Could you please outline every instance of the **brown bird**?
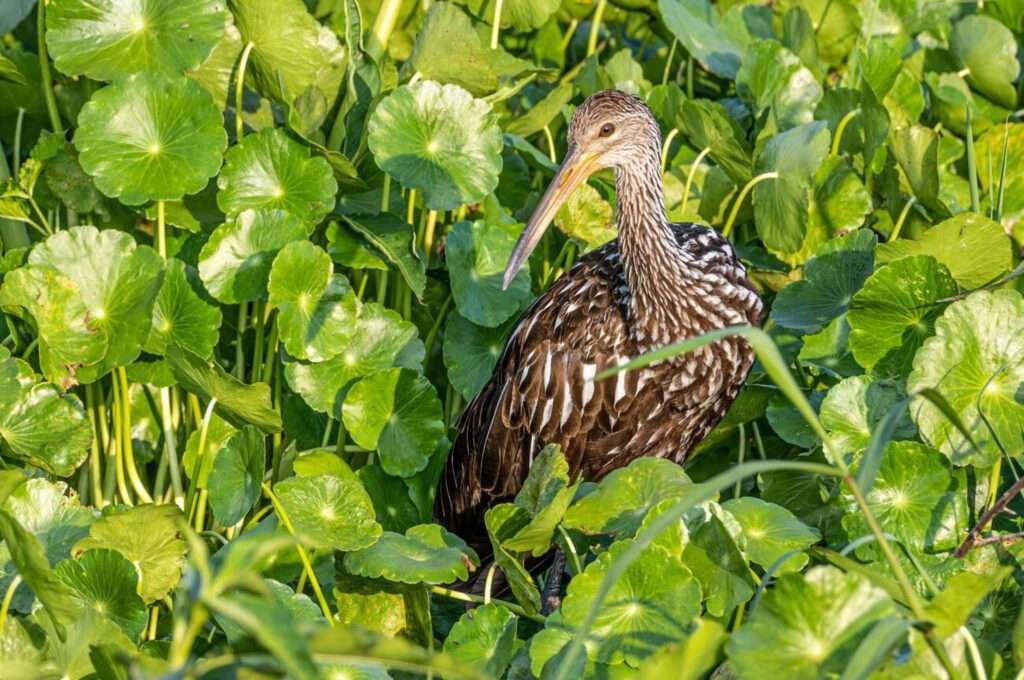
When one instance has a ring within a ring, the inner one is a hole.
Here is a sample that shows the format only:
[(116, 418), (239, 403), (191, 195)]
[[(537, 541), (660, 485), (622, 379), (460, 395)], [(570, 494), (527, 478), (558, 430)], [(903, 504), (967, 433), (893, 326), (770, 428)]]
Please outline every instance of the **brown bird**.
[(595, 93), (576, 109), (569, 126), (567, 156), (521, 235), (504, 274), (506, 287), (527, 259), (564, 201), (593, 173), (606, 167), (615, 170), (619, 238), (585, 255), (532, 304), (513, 329), (491, 379), (464, 411), (436, 498), (435, 515), (448, 526), (488, 553), (482, 515), (490, 506), (510, 500), (521, 487), (535, 455), (549, 442), (561, 445), (574, 477), (595, 481), (641, 456), (658, 456), (681, 462), (721, 419), (736, 396), (754, 361), (753, 351), (745, 341), (731, 336), (687, 354), (602, 381), (592, 381), (596, 374), (644, 352), (718, 328), (761, 321), (762, 303), (728, 240), (710, 228), (667, 222), (661, 175), (661, 135), (653, 114), (640, 99), (613, 89)]

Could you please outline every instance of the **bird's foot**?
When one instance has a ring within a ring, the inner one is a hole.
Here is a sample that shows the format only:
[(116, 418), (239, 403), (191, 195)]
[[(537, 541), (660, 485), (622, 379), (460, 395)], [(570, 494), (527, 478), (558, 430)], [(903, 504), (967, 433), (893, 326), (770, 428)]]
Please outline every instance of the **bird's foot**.
[(546, 617), (561, 606), (561, 586), (566, 560), (565, 554), (560, 548), (556, 548), (548, 574), (548, 578), (545, 583), (541, 599), (542, 603), (541, 614)]

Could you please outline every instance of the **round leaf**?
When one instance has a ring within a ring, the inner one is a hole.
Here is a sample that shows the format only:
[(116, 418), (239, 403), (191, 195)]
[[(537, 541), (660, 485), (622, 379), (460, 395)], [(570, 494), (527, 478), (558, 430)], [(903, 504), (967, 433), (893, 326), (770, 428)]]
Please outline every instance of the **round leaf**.
[[(931, 552), (953, 549), (969, 528), (965, 504), (959, 502), (958, 496), (964, 493), (961, 475), (953, 475), (949, 461), (940, 453), (917, 442), (889, 442), (883, 453), (876, 478), (867, 496), (868, 505), (883, 529), (914, 550)], [(843, 527), (850, 536), (867, 535), (870, 531), (851, 495), (844, 494), (847, 515), (843, 519)]]
[(412, 527), (403, 535), (386, 531), (377, 543), (366, 549), (345, 555), (345, 567), (353, 574), (371, 578), (381, 578), (411, 584), (425, 583), (434, 584), (449, 583), (456, 580), (465, 580), (478, 559), (460, 538), (433, 524), (425, 524)]
[(426, 467), (430, 456), (445, 430), (442, 420), (442, 407), (434, 388), (426, 378), (409, 369), (393, 368), (362, 378), (346, 395), (342, 409), (344, 424), (355, 442), (364, 448), (379, 451), (382, 468), (389, 474), (408, 478)]
[[(356, 378), (369, 375), (396, 365), (413, 365), (422, 361), (423, 346), (417, 335), (416, 327), (393, 311), (374, 302), (362, 305), (353, 331), (344, 344), (338, 347), (336, 356), (326, 361), (318, 363), (291, 362), (285, 365), (285, 374), (290, 387), (300, 395), (312, 409), (340, 418), (343, 399), (349, 386)], [(408, 354), (419, 358), (414, 362), (401, 361)]]
[(426, 208), (437, 210), (451, 210), (461, 205), (479, 202), (496, 188), (502, 165), (501, 154), (503, 143), (500, 129), (489, 105), (455, 85), (441, 85), (432, 81), (422, 81), (411, 85), (399, 87), (379, 103), (368, 123), (369, 145), (380, 168), (397, 179), (405, 186), (422, 191)]
[(231, 526), (240, 521), (259, 499), (266, 458), (264, 436), (257, 428), (247, 424), (243, 429), (232, 434), (215, 456), (209, 476), (209, 502), (215, 518), (222, 526)]
[[(701, 589), (691, 572), (659, 546), (648, 546), (616, 580), (604, 601), (591, 629), (591, 637), (595, 642), (587, 646), (591, 660), (614, 664), (624, 661), (634, 665), (663, 645), (686, 638), (688, 627), (700, 612)], [(630, 548), (631, 541), (619, 541), (603, 553), (580, 574), (571, 580), (562, 607), (562, 615), (569, 626), (581, 626), (589, 613), (595, 597), (613, 562)]]
[(65, 0), (53, 3), (46, 13), (46, 42), (57, 69), (71, 76), (85, 75), (96, 80), (112, 80), (140, 71), (164, 70), (177, 73), (196, 66), (210, 53), (224, 29), (224, 6), (215, 0)]
[(309, 228), (295, 216), (281, 210), (245, 210), (236, 217), (215, 229), (199, 254), (198, 273), (210, 294), (220, 301), (229, 304), (265, 298), (267, 282), (273, 261), (278, 251), (290, 242), (306, 239)]
[(222, 315), (220, 309), (204, 300), (195, 289), (200, 286), (195, 271), (176, 258), (172, 258), (167, 261), (165, 277), (153, 309), (151, 330), (144, 346), (145, 351), (163, 355), (168, 344), (175, 344), (185, 348), (202, 357), (209, 357), (218, 341)]
[[(844, 379), (830, 389), (820, 405), (820, 418), (822, 425), (829, 433), (833, 444), (844, 454), (861, 452), (867, 447), (873, 433), (890, 411), (906, 397), (899, 384), (874, 379), (868, 376), (861, 375)], [(905, 408), (892, 435), (894, 439), (909, 439), (915, 437), (916, 431)]]
[[(744, 551), (750, 560), (767, 569), (786, 553), (794, 550), (801, 551), (821, 540), (820, 532), (802, 522), (788, 510), (778, 505), (751, 496), (727, 500), (722, 505), (740, 525)], [(807, 556), (801, 553), (789, 557), (775, 573), (779, 574), (799, 571), (807, 562)]]
[(507, 334), (510, 329), (507, 324), (493, 328), (477, 325), (467, 320), (456, 312), (450, 316), (445, 332), (443, 346), (443, 356), (449, 379), (454, 386), (468, 401), (486, 384), (503, 350)]
[(502, 289), (503, 272), (516, 242), (516, 235), (505, 226), (484, 221), (464, 222), (458, 223), (448, 237), (445, 250), (454, 300), (461, 315), (473, 323), (488, 327), (498, 326), (515, 314), (532, 298), (528, 266), (524, 266), (506, 291)]
[(788, 574), (781, 577), (772, 589), (767, 591), (747, 621), (728, 641), (726, 649), (731, 664), (740, 677), (784, 677), (793, 680), (810, 680), (842, 672), (861, 639), (866, 635), (874, 622), (894, 611), (894, 606), (882, 591), (857, 574), (845, 574), (830, 566), (818, 566), (803, 574)]
[(325, 251), (308, 241), (299, 241), (286, 245), (276, 257), (271, 269), (268, 286), (270, 304), (278, 308), (278, 321), (280, 338), (290, 355), (316, 362), (328, 359), (336, 355), (351, 336), (359, 302), (344, 276), (333, 274), (333, 265), (330, 257)]
[(136, 591), (139, 577), (134, 565), (117, 551), (105, 549), (87, 550), (77, 559), (69, 558), (62, 561), (54, 568), (55, 575), (71, 589), (74, 598), (84, 610), (91, 610), (101, 617), (118, 625), (130, 639), (137, 640), (144, 629), (148, 618), (145, 603)]
[(86, 460), (92, 438), (92, 429), (86, 413), (78, 397), (72, 394), (62, 395), (56, 387), (48, 383), (37, 384), (33, 372), (28, 364), (18, 359), (12, 359), (7, 348), (0, 348), (0, 437), (3, 452), (57, 476), (68, 477)]
[(981, 448), (977, 454), (954, 426), (931, 402), (921, 399), (912, 404), (911, 413), (924, 439), (951, 458), (954, 464), (972, 463), (987, 466), (1000, 457), (1000, 448), (1017, 455), (1024, 447), (1024, 406), (1020, 398), (1020, 386), (1024, 380), (1024, 299), (1015, 290), (999, 290), (994, 292), (980, 291), (952, 304), (935, 323), (936, 334), (924, 342), (914, 359), (914, 368), (907, 381), (908, 393), (929, 387), (937, 389), (946, 399)]
[(508, 609), (493, 603), (488, 603), (466, 612), (452, 627), (444, 643), (444, 651), (468, 667), (481, 668), (486, 673), (494, 677), (501, 677), (516, 651), (523, 644), (516, 637), (517, 619)]
[(986, 16), (972, 15), (966, 17), (957, 23), (949, 37), (950, 51), (962, 67), (967, 69), (969, 82), (980, 92), (1002, 106), (1014, 108), (1017, 100), (1014, 84), (1021, 71), (1017, 53), (1017, 44), (1011, 31), (997, 20)]
[(308, 148), (288, 136), (281, 128), (270, 128), (249, 135), (225, 154), (225, 165), (217, 181), (217, 204), (223, 212), (231, 216), (248, 209), (265, 208), (284, 210), (311, 224), (315, 224), (334, 207), (337, 185), (328, 162), (321, 157), (310, 158)]
[(181, 576), (186, 548), (185, 542), (179, 535), (178, 522), (184, 519), (179, 509), (173, 505), (145, 504), (102, 516), (90, 527), (89, 536), (82, 539), (74, 547), (75, 555), (94, 549), (113, 549), (135, 564), (140, 575), (138, 592), (147, 603), (160, 599), (169, 593), (177, 584)]
[(145, 72), (128, 77), (98, 91), (80, 111), (74, 139), (82, 168), (93, 177), (100, 191), (128, 205), (138, 205), (151, 200), (175, 200), (202, 190), (219, 169), (227, 139), (221, 115), (212, 98), (199, 84), (182, 76)]
[(274, 489), (292, 524), (303, 542), (315, 548), (350, 551), (365, 548), (375, 543), (383, 531), (375, 519), (375, 513), (371, 500), (359, 482), (354, 479), (344, 479), (331, 475), (320, 475), (313, 477), (300, 477), (287, 479), (277, 484)]
[(612, 472), (603, 479), (594, 492), (575, 503), (566, 514), (564, 524), (568, 527), (577, 529), (586, 533), (613, 533), (628, 536), (633, 534), (651, 509), (666, 498), (680, 499), (696, 487), (680, 466), (662, 458), (639, 458), (627, 466)]
[(938, 300), (956, 295), (957, 287), (947, 268), (930, 255), (904, 257), (878, 270), (866, 280), (864, 286), (853, 298), (847, 318), (850, 326), (849, 344), (857, 363), (877, 373), (903, 376), (910, 372), (914, 355), (926, 338), (932, 335), (936, 319), (943, 309)]

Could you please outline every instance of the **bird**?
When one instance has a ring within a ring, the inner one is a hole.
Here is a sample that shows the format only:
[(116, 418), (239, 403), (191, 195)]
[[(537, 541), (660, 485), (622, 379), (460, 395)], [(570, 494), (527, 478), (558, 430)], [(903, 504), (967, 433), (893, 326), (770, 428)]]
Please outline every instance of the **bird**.
[(567, 154), (518, 239), (503, 275), (506, 288), (527, 260), (561, 206), (579, 185), (598, 170), (611, 169), (615, 174), (617, 239), (585, 254), (528, 307), (512, 329), (490, 379), (462, 413), (435, 499), (435, 517), (482, 553), (489, 549), (483, 515), (491, 506), (512, 500), (523, 484), (534, 458), (549, 443), (562, 447), (572, 480), (596, 481), (642, 456), (656, 456), (682, 463), (724, 415), (739, 392), (754, 362), (754, 351), (744, 339), (731, 335), (688, 353), (596, 382), (595, 376), (644, 352), (724, 327), (760, 323), (764, 305), (729, 240), (708, 226), (667, 221), (662, 181), (661, 132), (653, 113), (640, 98), (618, 90), (596, 91), (575, 109), (567, 128)]

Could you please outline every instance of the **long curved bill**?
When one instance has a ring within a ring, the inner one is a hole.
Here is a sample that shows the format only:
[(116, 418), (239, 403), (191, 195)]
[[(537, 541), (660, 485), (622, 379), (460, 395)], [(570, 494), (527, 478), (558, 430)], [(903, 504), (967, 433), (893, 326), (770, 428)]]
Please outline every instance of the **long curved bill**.
[(520, 236), (507, 264), (503, 279), (503, 290), (508, 287), (541, 239), (559, 209), (579, 185), (600, 168), (597, 153), (580, 153), (573, 147), (564, 159), (563, 163), (545, 192)]

